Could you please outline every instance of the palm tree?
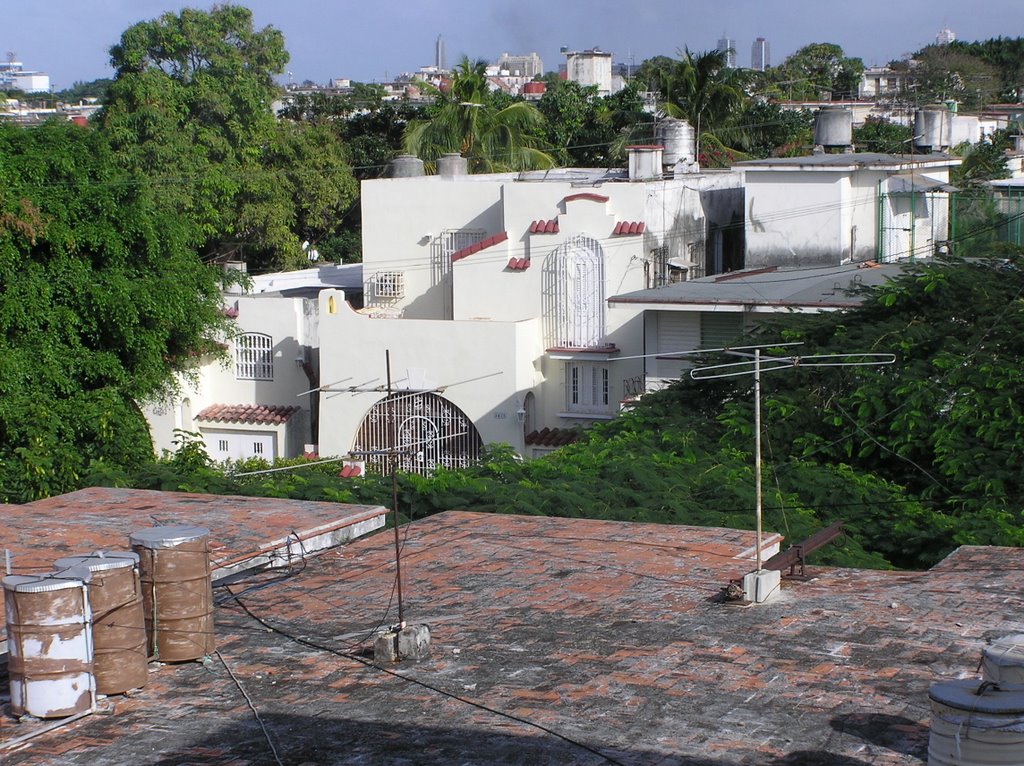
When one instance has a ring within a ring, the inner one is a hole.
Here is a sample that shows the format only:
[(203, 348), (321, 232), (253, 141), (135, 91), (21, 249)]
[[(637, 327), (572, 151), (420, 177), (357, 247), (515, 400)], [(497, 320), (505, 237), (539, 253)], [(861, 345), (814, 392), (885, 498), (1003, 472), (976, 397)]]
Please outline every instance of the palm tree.
[(541, 132), (544, 118), (534, 105), (519, 100), (500, 107), (487, 86), (486, 61), (471, 62), (464, 57), (454, 72), (450, 88), (445, 92), (439, 91), (431, 119), (411, 121), (404, 132), (404, 151), (414, 154), (430, 164), (443, 154), (456, 152), (467, 158), (470, 172), (495, 172), (547, 168), (554, 165), (554, 159), (546, 152)]
[(683, 49), (679, 61), (661, 56), (644, 63), (637, 75), (650, 89), (659, 92), (662, 100), (661, 110), (668, 116), (687, 120), (695, 128), (699, 141), (702, 134), (712, 134), (720, 143), (724, 141), (728, 130), (745, 104), (744, 77), (741, 71), (726, 66), (726, 52), (716, 50), (698, 53)]

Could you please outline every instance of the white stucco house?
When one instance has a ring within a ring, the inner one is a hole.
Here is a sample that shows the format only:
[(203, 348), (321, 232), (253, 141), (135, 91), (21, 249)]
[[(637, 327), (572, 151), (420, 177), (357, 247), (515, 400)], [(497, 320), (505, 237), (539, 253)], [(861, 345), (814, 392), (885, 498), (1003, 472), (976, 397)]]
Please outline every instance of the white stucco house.
[[(475, 459), (484, 443), (504, 442), (528, 457), (551, 448), (547, 435), (613, 417), (624, 394), (627, 380), (643, 372), (642, 354), (644, 330), (640, 311), (608, 311), (607, 296), (700, 275), (717, 262), (741, 257), (742, 197), (739, 174), (730, 171), (663, 176), (660, 147), (634, 148), (630, 171), (572, 169), (514, 174), (421, 176), (363, 181), (362, 195), (365, 310), (351, 309), (343, 290), (320, 293), (321, 380), (319, 445), (321, 454), (361, 453), (374, 463), (396, 436), (403, 469), (425, 471), (437, 465), (461, 466)], [(393, 397), (386, 397), (389, 359)]]
[(143, 407), (157, 454), (174, 448), (178, 430), (200, 434), (209, 455), (216, 460), (238, 460), (257, 456), (267, 460), (302, 455), (308, 445), (316, 443), (319, 369), (318, 292), (326, 287), (346, 289), (356, 301), (361, 297), (362, 267), (357, 265), (329, 266), (252, 277), (249, 293), (233, 292), (224, 296), (226, 314), (234, 319), (235, 331), (223, 341), (227, 357), (224, 361), (211, 356), (199, 359), (192, 377), (179, 379), (177, 392), (166, 399)]
[(688, 351), (728, 347), (767, 315), (783, 316), (789, 314), (819, 313), (853, 308), (863, 301), (863, 288), (881, 285), (898, 275), (906, 262), (883, 264), (867, 262), (808, 268), (763, 267), (707, 277), (657, 288), (616, 295), (609, 298), (611, 313), (643, 311), (645, 358), (643, 375), (631, 393), (635, 396), (662, 388), (676, 380), (693, 365), (694, 359)]
[(734, 166), (745, 173), (746, 207), (745, 214), (746, 267), (777, 266), (826, 266), (870, 260), (885, 262), (931, 255), (948, 239), (949, 215), (949, 171), (962, 160), (941, 153), (897, 155), (843, 152), (742, 162)]

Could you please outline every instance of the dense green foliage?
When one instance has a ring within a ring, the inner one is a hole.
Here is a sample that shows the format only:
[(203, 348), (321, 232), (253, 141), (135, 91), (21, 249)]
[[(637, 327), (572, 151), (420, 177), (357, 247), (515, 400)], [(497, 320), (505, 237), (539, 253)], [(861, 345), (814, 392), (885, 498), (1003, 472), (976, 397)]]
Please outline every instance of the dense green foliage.
[(996, 69), (981, 58), (952, 45), (930, 45), (915, 54), (912, 59), (891, 64), (894, 69), (906, 71), (912, 88), (914, 102), (920, 104), (935, 102), (955, 101), (965, 109), (978, 109), (997, 100), (1001, 89), (1000, 78)]
[(24, 500), (78, 488), (81, 475), (94, 464), (137, 465), (152, 458), (148, 429), (134, 401), (148, 399), (168, 385), (174, 372), (187, 368), (194, 352), (207, 348), (223, 321), (217, 276), (195, 258), (189, 224), (160, 206), (142, 177), (121, 170), (103, 134), (56, 121), (30, 130), (0, 124), (0, 500)]
[(976, 57), (996, 70), (1000, 79), (999, 99), (1010, 103), (1020, 103), (1024, 97), (1024, 37), (1008, 38), (1000, 37), (977, 42), (955, 41), (950, 45), (951, 49)]
[(547, 89), (536, 106), (544, 117), (544, 137), (558, 165), (581, 167), (609, 167), (625, 163), (625, 145), (650, 141), (653, 135), (653, 122), (642, 111), (642, 103), (635, 86), (631, 85), (610, 97), (597, 96), (597, 86), (586, 87), (575, 82), (552, 76), (545, 79)]
[(768, 95), (791, 100), (839, 100), (857, 97), (859, 83), (864, 67), (862, 59), (847, 57), (841, 47), (832, 43), (813, 43), (803, 47), (785, 59), (782, 64), (767, 71), (764, 78)]
[[(340, 145), (325, 140), (322, 133), (305, 134), (305, 126), (279, 130), (270, 107), (279, 90), (271, 78), (282, 71), (288, 59), (280, 32), (270, 27), (254, 31), (250, 10), (228, 4), (205, 12), (189, 9), (130, 27), (110, 52), (116, 76), (107, 93), (100, 122), (124, 165), (151, 178), (160, 203), (195, 222), (203, 233), (202, 254), (207, 260), (242, 259), (259, 268), (303, 265), (304, 257), (299, 243), (325, 236), (332, 219), (350, 206), (357, 192)], [(304, 168), (282, 173), (282, 159), (302, 159)]]

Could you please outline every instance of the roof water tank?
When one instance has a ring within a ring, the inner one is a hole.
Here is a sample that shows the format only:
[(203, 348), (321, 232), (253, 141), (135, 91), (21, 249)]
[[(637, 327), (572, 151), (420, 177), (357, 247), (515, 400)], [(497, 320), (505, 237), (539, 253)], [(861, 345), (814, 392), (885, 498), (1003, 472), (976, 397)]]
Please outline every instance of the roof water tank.
[(390, 178), (397, 178), (416, 177), (424, 175), (424, 162), (414, 155), (404, 154), (394, 158), (389, 162), (387, 167), (386, 176)]
[(438, 175), (444, 177), (449, 177), (464, 176), (468, 174), (468, 160), (457, 153), (447, 153), (439, 157), (436, 162)]
[(1024, 634), (1015, 634), (1002, 637), (983, 649), (982, 654), (982, 669), (984, 679), (999, 684), (1024, 684)]
[(941, 151), (949, 148), (951, 144), (953, 114), (948, 108), (941, 107), (927, 107), (916, 111), (914, 125), (914, 147), (922, 152)]
[(130, 535), (130, 542), (134, 552), (138, 554), (143, 600), (148, 652), (154, 659), (173, 662), (195, 660), (213, 652), (215, 646), (214, 637), (212, 587), (208, 542), (209, 530), (195, 526), (161, 526), (135, 532)]
[(92, 612), (92, 632), (96, 691), (101, 694), (118, 694), (144, 686), (148, 680), (146, 640), (141, 587), (138, 570), (139, 555), (131, 552), (101, 552), (96, 554), (63, 557), (54, 562), (54, 569), (57, 573), (77, 567), (88, 570), (91, 576), (88, 593)]
[(852, 132), (853, 114), (851, 110), (843, 107), (830, 106), (819, 109), (816, 115), (814, 131), (814, 144), (827, 148), (846, 148), (852, 146)]
[(1016, 685), (1002, 686), (973, 679), (963, 679), (933, 684), (929, 691), (932, 714), (928, 750), (928, 766), (1020, 766), (1024, 761), (1024, 686)]
[(696, 163), (696, 135), (691, 125), (685, 120), (670, 118), (665, 118), (657, 124), (655, 132), (655, 144), (661, 144), (664, 148), (662, 161), (665, 166), (674, 166), (681, 161), (685, 163)]
[(32, 575), (12, 575), (3, 578), (6, 625), (8, 640), (8, 672), (10, 684), (10, 710), (15, 717), (27, 714), (40, 718), (59, 718), (89, 711), (94, 707), (93, 651), (91, 633), (91, 613), (87, 591), (90, 572), (79, 569), (71, 569), (60, 574)]

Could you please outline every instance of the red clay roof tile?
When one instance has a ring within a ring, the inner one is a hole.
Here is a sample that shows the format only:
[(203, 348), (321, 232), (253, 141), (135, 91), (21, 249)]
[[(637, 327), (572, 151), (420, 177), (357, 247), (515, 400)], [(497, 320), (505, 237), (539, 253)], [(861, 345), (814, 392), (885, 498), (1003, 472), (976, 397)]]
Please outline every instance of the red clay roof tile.
[(598, 202), (608, 202), (609, 197), (594, 193), (585, 192), (583, 193), (579, 193), (566, 196), (562, 201), (567, 202), (579, 200), (586, 200)]
[(269, 405), (249, 404), (237, 405), (215, 404), (205, 408), (195, 416), (195, 420), (206, 421), (216, 421), (257, 425), (277, 425), (285, 422), (302, 409), (298, 406)]
[(617, 236), (634, 235), (642, 234), (645, 230), (645, 224), (642, 222), (634, 222), (624, 221), (616, 224), (614, 229), (613, 234)]

